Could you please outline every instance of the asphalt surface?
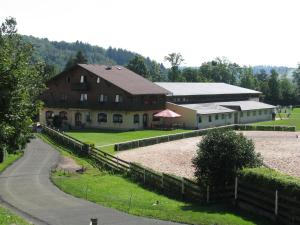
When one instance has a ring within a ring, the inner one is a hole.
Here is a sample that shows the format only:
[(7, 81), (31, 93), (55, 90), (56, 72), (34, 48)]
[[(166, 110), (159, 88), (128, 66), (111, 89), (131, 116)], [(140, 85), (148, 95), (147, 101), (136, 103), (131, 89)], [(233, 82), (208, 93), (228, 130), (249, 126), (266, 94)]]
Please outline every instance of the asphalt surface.
[(4, 171), (0, 176), (0, 203), (37, 225), (89, 225), (90, 218), (98, 218), (98, 225), (175, 225), (179, 223), (176, 223), (151, 219), (134, 216), (109, 208), (103, 207), (85, 200), (76, 198), (61, 191), (50, 182), (50, 172), (52, 167), (56, 165), (59, 159), (59, 153), (53, 148), (41, 140), (36, 138), (31, 141), (26, 148), (24, 156), (11, 166)]

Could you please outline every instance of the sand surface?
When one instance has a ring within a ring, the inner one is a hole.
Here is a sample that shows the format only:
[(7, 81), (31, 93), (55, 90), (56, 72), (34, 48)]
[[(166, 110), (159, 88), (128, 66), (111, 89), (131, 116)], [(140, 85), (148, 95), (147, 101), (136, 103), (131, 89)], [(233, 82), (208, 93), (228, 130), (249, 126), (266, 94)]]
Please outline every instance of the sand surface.
[[(197, 145), (201, 140), (201, 137), (195, 137), (150, 146), (119, 152), (117, 156), (127, 161), (140, 163), (155, 170), (180, 176), (191, 178), (193, 177), (194, 169), (191, 162), (196, 153)], [(290, 175), (300, 177), (300, 133), (296, 132), (283, 132), (261, 131), (244, 131), (243, 133), (249, 138), (254, 140), (256, 151), (261, 153), (264, 159), (264, 163), (268, 166)], [(299, 138), (296, 137), (297, 134)]]

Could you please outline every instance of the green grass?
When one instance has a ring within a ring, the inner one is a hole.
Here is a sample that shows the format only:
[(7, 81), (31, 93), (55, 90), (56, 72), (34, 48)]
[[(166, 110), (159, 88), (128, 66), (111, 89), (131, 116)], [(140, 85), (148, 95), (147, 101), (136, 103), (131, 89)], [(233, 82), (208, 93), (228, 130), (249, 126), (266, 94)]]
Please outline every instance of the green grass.
[[(300, 108), (296, 108), (294, 109), (293, 109), (292, 113), (290, 117), (291, 118), (287, 118), (287, 114), (283, 113), (281, 113), (281, 118), (284, 118), (281, 120), (278, 115), (277, 118), (279, 118), (279, 120), (263, 122), (259, 122), (255, 124), (266, 125), (281, 125), (292, 126), (296, 126), (296, 130), (299, 131), (300, 131)], [(288, 119), (285, 119), (286, 118)]]
[(20, 158), (23, 154), (22, 152), (17, 152), (19, 153), (12, 154), (8, 154), (6, 160), (4, 162), (0, 163), (0, 172), (2, 172), (4, 170), (15, 161)]
[[(74, 138), (84, 142), (90, 142), (94, 143), (96, 147), (99, 147), (103, 150), (112, 153), (114, 152), (114, 148), (113, 144), (139, 139), (148, 138), (152, 137), (178, 133), (187, 132), (191, 130), (187, 130), (178, 129), (174, 130), (149, 130), (127, 131), (119, 131), (97, 130), (85, 130), (65, 132), (67, 134)], [(110, 145), (111, 146), (106, 146), (106, 145)]]
[(0, 224), (3, 225), (30, 225), (31, 223), (26, 222), (26, 221), (19, 217), (13, 214), (9, 211), (8, 210), (1, 207), (0, 208)]
[[(59, 151), (64, 152), (64, 155), (68, 155), (75, 159), (80, 165), (84, 165), (88, 170), (83, 174), (71, 174), (58, 171), (52, 174), (52, 180), (59, 188), (65, 192), (80, 198), (83, 198), (101, 205), (113, 208), (132, 214), (145, 217), (155, 218), (193, 224), (209, 225), (213, 224), (224, 225), (252, 225), (256, 224), (267, 225), (271, 224), (270, 222), (236, 211), (229, 206), (221, 205), (199, 206), (168, 198), (155, 192), (145, 189), (123, 176), (110, 174), (104, 171), (100, 171), (85, 160), (70, 154), (67, 149), (56, 144), (44, 135), (38, 135), (45, 141), (55, 146)], [(153, 205), (158, 201), (159, 205)]]

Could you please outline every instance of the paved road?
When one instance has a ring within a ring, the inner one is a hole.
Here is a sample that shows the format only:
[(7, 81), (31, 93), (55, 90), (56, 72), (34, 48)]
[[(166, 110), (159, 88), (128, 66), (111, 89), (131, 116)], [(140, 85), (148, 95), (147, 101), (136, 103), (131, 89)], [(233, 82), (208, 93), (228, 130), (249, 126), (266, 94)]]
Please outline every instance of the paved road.
[(175, 225), (176, 223), (138, 217), (126, 214), (113, 209), (103, 207), (93, 203), (80, 199), (76, 198), (64, 193), (52, 184), (49, 178), (51, 167), (58, 162), (59, 153), (50, 146), (39, 139), (33, 139), (25, 150), (25, 154), (21, 159), (11, 166), (0, 175), (0, 202), (37, 225), (88, 225), (90, 218), (98, 218), (98, 225), (150, 225), (154, 224), (159, 225)]

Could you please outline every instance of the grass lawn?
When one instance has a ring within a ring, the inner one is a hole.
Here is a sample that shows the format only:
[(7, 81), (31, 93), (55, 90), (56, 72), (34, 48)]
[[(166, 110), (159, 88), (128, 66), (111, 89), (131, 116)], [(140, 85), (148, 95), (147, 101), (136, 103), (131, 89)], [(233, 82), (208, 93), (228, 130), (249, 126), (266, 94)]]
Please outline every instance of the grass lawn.
[[(152, 191), (143, 188), (137, 184), (120, 175), (113, 175), (95, 168), (85, 160), (69, 154), (65, 148), (57, 145), (54, 146), (66, 155), (73, 157), (78, 163), (85, 166), (88, 170), (83, 174), (66, 174), (60, 170), (52, 174), (52, 180), (61, 190), (77, 197), (86, 199), (97, 203), (101, 205), (113, 208), (132, 214), (140, 216), (169, 220), (191, 224), (206, 225), (216, 224), (221, 225), (251, 225), (256, 224), (267, 225), (271, 224), (271, 222), (239, 212), (235, 211), (228, 206), (221, 205), (199, 206), (171, 199)], [(45, 141), (53, 145), (54, 143), (45, 136), (39, 135)], [(156, 200), (160, 203), (155, 206)]]
[(187, 132), (191, 130), (187, 130), (178, 129), (174, 130), (149, 130), (127, 131), (118, 131), (98, 130), (100, 131), (94, 130), (74, 131), (66, 132), (66, 133), (74, 138), (84, 142), (90, 142), (94, 143), (96, 147), (100, 147), (100, 149), (113, 153), (114, 151), (113, 147), (114, 148), (113, 144), (129, 141), (137, 139), (149, 138), (152, 137), (178, 133)]
[(0, 163), (0, 172), (1, 172), (5, 169), (15, 161), (20, 158), (23, 154), (22, 152), (19, 152), (15, 154), (8, 154), (6, 160), (4, 162)]
[(296, 126), (296, 130), (299, 131), (300, 131), (300, 108), (294, 108), (290, 117), (288, 118), (287, 119), (287, 114), (283, 113), (280, 114), (282, 119), (282, 121), (279, 116), (276, 117), (279, 119), (274, 121), (260, 122), (254, 124), (267, 125), (281, 125), (292, 126)]
[(32, 223), (29, 223), (17, 216), (8, 211), (8, 210), (1, 207), (0, 208), (0, 224), (3, 225), (29, 225)]

